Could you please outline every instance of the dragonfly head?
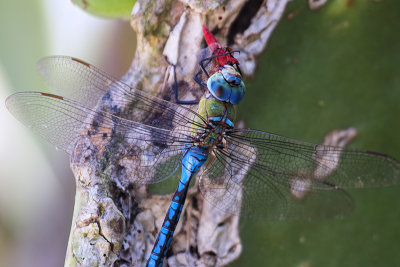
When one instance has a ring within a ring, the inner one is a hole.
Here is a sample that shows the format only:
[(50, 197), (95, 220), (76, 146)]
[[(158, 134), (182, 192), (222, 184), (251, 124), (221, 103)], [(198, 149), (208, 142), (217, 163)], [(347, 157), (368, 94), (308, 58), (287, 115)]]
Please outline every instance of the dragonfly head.
[(232, 65), (226, 65), (222, 68), (209, 77), (207, 83), (207, 87), (210, 93), (217, 99), (221, 101), (228, 102), (232, 104), (238, 104), (244, 96), (245, 90), (245, 86), (240, 74)]

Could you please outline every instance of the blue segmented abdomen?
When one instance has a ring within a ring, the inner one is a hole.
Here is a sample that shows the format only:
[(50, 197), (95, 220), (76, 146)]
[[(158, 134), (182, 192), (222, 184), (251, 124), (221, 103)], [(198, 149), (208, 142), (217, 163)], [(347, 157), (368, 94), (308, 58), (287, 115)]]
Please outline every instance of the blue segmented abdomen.
[(182, 173), (178, 187), (173, 197), (170, 205), (152, 251), (147, 262), (147, 267), (161, 267), (166, 254), (173, 237), (174, 232), (182, 211), (191, 179), (194, 175), (207, 159), (208, 155), (208, 148), (193, 146), (190, 144), (186, 144), (183, 152), (182, 167)]

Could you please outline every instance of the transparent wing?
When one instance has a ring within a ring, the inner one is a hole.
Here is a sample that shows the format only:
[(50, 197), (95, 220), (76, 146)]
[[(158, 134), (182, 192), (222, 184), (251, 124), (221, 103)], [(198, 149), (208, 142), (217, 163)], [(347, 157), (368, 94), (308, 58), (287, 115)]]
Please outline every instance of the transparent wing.
[(326, 218), (339, 216), (349, 213), (353, 208), (353, 202), (351, 198), (342, 188), (355, 188), (391, 185), (400, 182), (400, 163), (391, 157), (374, 152), (368, 151), (349, 150), (338, 147), (318, 145), (299, 141), (264, 132), (251, 130), (236, 130), (227, 137), (227, 149), (215, 151), (217, 159), (205, 173), (201, 179), (200, 188), (205, 198), (225, 212), (255, 217), (262, 217), (270, 219), (305, 219)]
[(180, 165), (184, 142), (190, 142), (190, 133), (186, 127), (176, 127), (172, 130), (154, 127), (120, 117), (105, 111), (92, 109), (82, 105), (76, 101), (50, 94), (37, 92), (22, 92), (10, 96), (6, 102), (7, 107), (16, 118), (59, 148), (71, 155), (74, 151), (76, 142), (83, 138), (89, 139), (97, 151), (101, 153), (106, 149), (111, 153), (110, 143), (121, 148), (113, 151), (123, 151), (119, 162), (126, 167), (130, 165), (128, 174), (134, 182), (144, 184), (157, 182), (169, 177)]
[[(150, 95), (135, 89), (80, 59), (66, 56), (52, 56), (41, 59), (38, 64), (38, 69), (43, 77), (51, 87), (57, 90), (67, 97), (76, 101), (88, 108), (94, 109), (100, 100), (107, 102), (110, 107), (109, 112), (120, 117), (158, 128), (172, 130), (176, 127), (180, 127), (189, 130), (194, 122), (193, 120), (196, 115), (202, 120), (200, 116), (190, 109), (161, 99)], [(123, 111), (119, 109), (126, 107)]]
[[(198, 114), (189, 109), (158, 98), (134, 89), (93, 66), (85, 62), (75, 58), (64, 56), (53, 56), (42, 59), (38, 64), (38, 69), (49, 85), (69, 96), (70, 99), (50, 94), (29, 92), (16, 94), (8, 98), (7, 106), (12, 113), (25, 124), (29, 125), (36, 131), (59, 148), (72, 155), (78, 137), (85, 137), (98, 144), (103, 143), (98, 149), (109, 147), (108, 138), (118, 137), (120, 148), (126, 155), (121, 156), (120, 162), (136, 183), (150, 183), (157, 182), (169, 177), (178, 167), (180, 163), (183, 142), (191, 142), (191, 126), (199, 124), (194, 121), (195, 116), (203, 120)], [(198, 130), (202, 130), (202, 125), (198, 125)]]

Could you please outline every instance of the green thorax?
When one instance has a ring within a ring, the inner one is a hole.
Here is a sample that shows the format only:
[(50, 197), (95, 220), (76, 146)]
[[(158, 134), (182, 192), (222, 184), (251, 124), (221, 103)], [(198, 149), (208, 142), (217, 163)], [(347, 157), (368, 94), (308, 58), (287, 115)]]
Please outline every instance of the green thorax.
[[(215, 120), (215, 118), (223, 118), (226, 116), (227, 119), (233, 123), (235, 122), (237, 109), (236, 105), (234, 105), (228, 102), (223, 102), (213, 97), (203, 98), (200, 100), (197, 112), (200, 115), (208, 122)], [(200, 124), (203, 124), (202, 120), (196, 116), (195, 121)]]

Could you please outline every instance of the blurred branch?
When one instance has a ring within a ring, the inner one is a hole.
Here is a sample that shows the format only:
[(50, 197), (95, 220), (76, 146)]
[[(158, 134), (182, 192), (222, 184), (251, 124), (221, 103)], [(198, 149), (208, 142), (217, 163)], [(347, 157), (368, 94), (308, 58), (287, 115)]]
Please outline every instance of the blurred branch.
[(130, 14), (133, 6), (135, 4), (135, 0), (71, 0), (73, 3), (81, 8), (85, 11), (96, 16), (111, 18), (122, 18), (129, 19)]
[[(164, 55), (177, 64), (178, 77), (181, 83), (192, 84), (197, 62), (196, 54), (203, 46), (202, 24), (206, 24), (221, 42), (241, 51), (239, 58), (242, 70), (247, 75), (254, 74), (257, 56), (264, 50), (271, 34), (280, 19), (289, 0), (248, 1), (244, 0), (221, 1), (213, 0), (204, 1), (184, 0), (179, 1), (167, 0), (142, 0), (136, 2), (132, 12), (132, 27), (136, 31), (138, 43), (135, 57), (129, 70), (122, 80), (134, 88), (168, 99), (172, 80)], [(170, 201), (170, 196), (148, 196), (145, 187), (138, 187), (131, 182), (134, 175), (135, 159), (125, 155), (116, 143), (125, 141), (118, 140), (104, 141), (102, 150), (97, 152), (92, 143), (101, 141), (88, 138), (79, 140), (71, 161), (71, 167), (75, 175), (77, 186), (74, 215), (65, 263), (66, 266), (142, 266), (147, 260)], [(200, 195), (196, 188), (190, 188), (186, 207), (175, 233), (171, 248), (172, 253), (168, 255), (166, 260), (170, 266), (218, 266), (225, 265), (237, 258), (241, 252), (237, 216), (228, 217), (215, 211), (211, 219), (209, 213), (212, 208)], [(105, 110), (116, 108), (122, 112), (129, 112), (130, 106), (121, 106), (115, 107), (115, 103), (104, 103), (100, 107)]]

